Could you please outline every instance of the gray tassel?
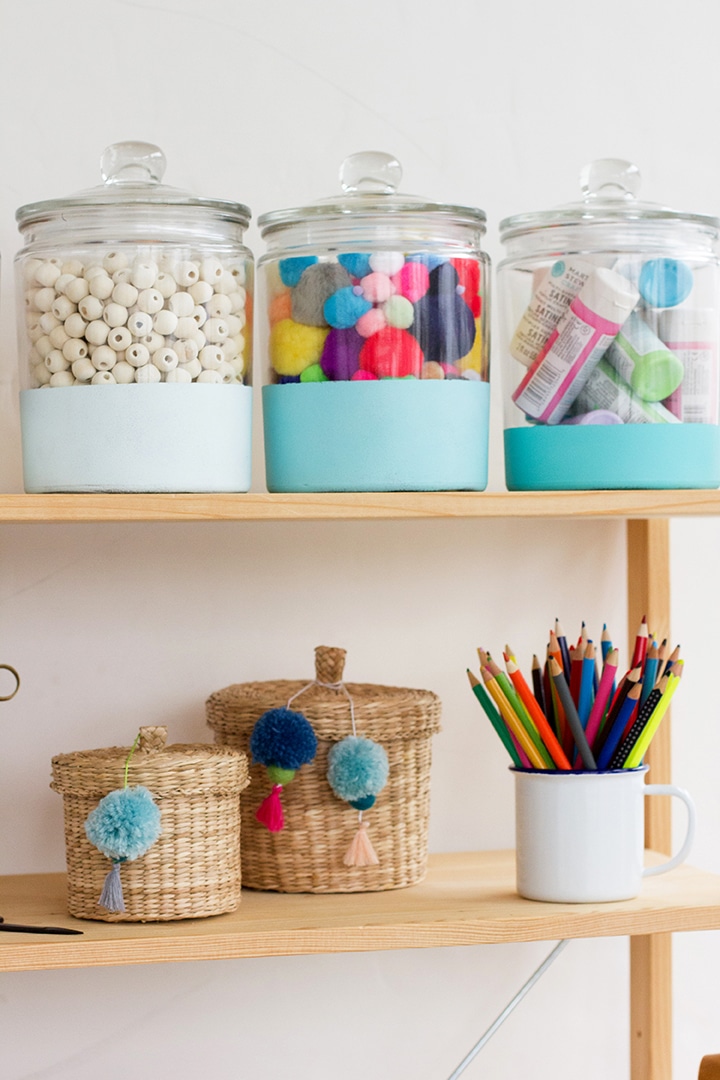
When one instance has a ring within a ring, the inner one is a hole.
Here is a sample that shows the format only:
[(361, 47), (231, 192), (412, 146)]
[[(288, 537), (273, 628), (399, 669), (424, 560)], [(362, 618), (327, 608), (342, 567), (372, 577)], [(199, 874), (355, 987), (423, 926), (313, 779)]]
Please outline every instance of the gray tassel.
[(125, 859), (114, 860), (111, 870), (106, 876), (102, 892), (98, 902), (100, 906), (111, 912), (124, 912), (126, 909), (124, 903), (122, 884), (120, 876), (120, 865)]

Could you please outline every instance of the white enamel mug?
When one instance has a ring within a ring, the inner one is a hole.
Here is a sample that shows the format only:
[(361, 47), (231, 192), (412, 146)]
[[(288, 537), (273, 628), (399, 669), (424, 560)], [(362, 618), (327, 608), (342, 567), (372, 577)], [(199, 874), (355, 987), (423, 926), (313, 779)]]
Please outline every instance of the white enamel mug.
[[(689, 794), (675, 785), (645, 784), (646, 765), (633, 769), (620, 769), (602, 772), (573, 772), (511, 769), (515, 775), (517, 892), (525, 898), (552, 902), (602, 902), (629, 899), (639, 895), (643, 878), (669, 871), (687, 858), (693, 839), (695, 827), (695, 807)], [(687, 831), (680, 850), (664, 863), (644, 868), (644, 797), (656, 795), (674, 795), (685, 803), (688, 813)]]

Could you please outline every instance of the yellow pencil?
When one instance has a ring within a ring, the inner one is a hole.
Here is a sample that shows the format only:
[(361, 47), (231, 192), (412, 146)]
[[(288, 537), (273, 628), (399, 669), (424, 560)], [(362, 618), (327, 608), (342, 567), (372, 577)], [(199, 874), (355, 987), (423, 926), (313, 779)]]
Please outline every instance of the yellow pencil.
[(547, 767), (534, 743), (514, 710), (496, 679), (487, 668), (482, 668), (481, 674), (487, 688), (494, 700), (507, 726), (511, 730), (517, 741), (534, 767), (540, 769), (546, 769)]
[(680, 681), (683, 667), (683, 660), (678, 660), (669, 671), (667, 685), (657, 705), (627, 758), (624, 768), (634, 768), (640, 765), (651, 741), (669, 705), (671, 699)]

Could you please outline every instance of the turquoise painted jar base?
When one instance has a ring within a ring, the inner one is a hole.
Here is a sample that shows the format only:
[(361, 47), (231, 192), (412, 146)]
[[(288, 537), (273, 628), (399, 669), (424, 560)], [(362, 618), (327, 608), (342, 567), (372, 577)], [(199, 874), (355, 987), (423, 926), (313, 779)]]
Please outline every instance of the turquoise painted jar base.
[(720, 426), (707, 424), (628, 424), (607, 426), (543, 426), (507, 429), (504, 434), (506, 482), (509, 490), (676, 489), (689, 488), (717, 488), (720, 484)]
[(300, 383), (264, 386), (262, 394), (267, 487), (272, 492), (484, 490), (488, 480), (489, 383), (459, 379), (455, 380), (389, 380), (357, 382)]

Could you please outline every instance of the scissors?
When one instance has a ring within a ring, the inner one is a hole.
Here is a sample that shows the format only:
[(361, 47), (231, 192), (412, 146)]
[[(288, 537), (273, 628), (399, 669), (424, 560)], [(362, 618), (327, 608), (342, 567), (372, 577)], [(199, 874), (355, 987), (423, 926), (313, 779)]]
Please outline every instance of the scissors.
[(75, 935), (82, 934), (84, 931), (63, 927), (41, 926), (6, 923), (1, 915), (0, 918), (0, 932), (3, 931), (50, 934)]

